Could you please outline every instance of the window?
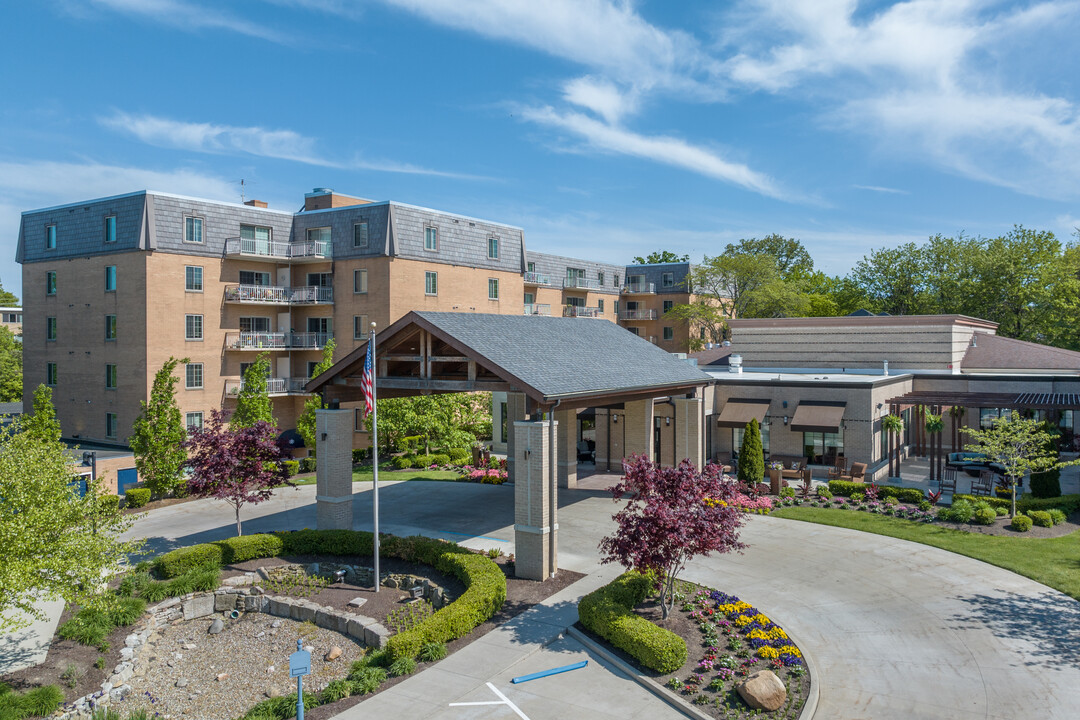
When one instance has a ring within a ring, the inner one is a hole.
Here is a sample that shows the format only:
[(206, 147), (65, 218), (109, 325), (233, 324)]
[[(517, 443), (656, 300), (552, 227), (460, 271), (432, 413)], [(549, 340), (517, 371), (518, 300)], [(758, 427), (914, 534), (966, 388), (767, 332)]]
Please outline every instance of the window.
[(359, 222), (354, 225), (353, 248), (368, 248), (369, 244), (368, 223), (366, 222)]
[(111, 243), (116, 242), (116, 216), (110, 216), (105, 218), (104, 236), (104, 241), (107, 243)]
[(706, 340), (706, 329), (705, 327), (701, 327), (699, 333), (699, 337), (702, 341)]
[(186, 366), (186, 389), (201, 389), (204, 387), (203, 374), (203, 363), (188, 363)]
[(353, 292), (356, 294), (362, 294), (367, 293), (368, 289), (367, 280), (367, 269), (355, 269), (353, 275)]
[(524, 303), (527, 305), (531, 305), (535, 303), (535, 295), (532, 293), (524, 293)]
[(106, 364), (105, 371), (105, 385), (106, 389), (116, 389), (118, 384), (117, 364)]
[(640, 336), (640, 328), (632, 326), (625, 328), (628, 330), (633, 334), (636, 336)]
[(438, 247), (438, 233), (437, 228), (428, 226), (430, 227), (425, 227), (424, 249), (430, 251), (437, 251)]
[(673, 327), (669, 326), (665, 326), (663, 329), (663, 340), (668, 341), (673, 340)]
[(364, 340), (368, 338), (368, 334), (369, 324), (367, 315), (359, 315), (353, 316), (354, 334), (354, 340)]
[(191, 412), (186, 413), (186, 419), (185, 417), (186, 426), (189, 432), (194, 429), (201, 429), (203, 426), (203, 412)]
[(437, 272), (427, 271), (425, 274), (425, 295), (437, 295)]
[(333, 331), (333, 322), (331, 317), (309, 317), (307, 320), (307, 332), (319, 334), (332, 335)]
[(495, 278), (489, 278), (488, 283), (488, 296), (489, 300), (499, 300), (499, 281)]
[(196, 217), (185, 217), (184, 242), (203, 244), (203, 219)]
[(55, 249), (57, 240), (57, 230), (56, 225), (47, 225), (45, 229), (46, 233), (46, 249)]
[(46, 337), (47, 341), (55, 341), (57, 338), (57, 317), (46, 317)]
[(673, 301), (669, 300), (663, 300), (663, 314), (669, 312), (673, 307)]
[(488, 257), (492, 259), (498, 259), (499, 255), (499, 241), (497, 237), (493, 237), (488, 239)]
[(116, 274), (116, 266), (105, 266), (105, 292), (116, 292), (116, 283), (117, 279)]
[(117, 437), (118, 424), (117, 413), (106, 413), (106, 429), (105, 433), (107, 438), (114, 439)]
[(613, 275), (613, 287), (619, 287), (619, 276), (617, 273)]
[(251, 285), (263, 287), (271, 285), (271, 277), (269, 272), (257, 271), (249, 271), (241, 270), (239, 273), (239, 282), (243, 285)]
[(240, 225), (241, 245), (241, 252), (259, 255), (271, 255), (271, 228), (246, 225)]
[(670, 272), (663, 272), (662, 275), (662, 287), (669, 288), (674, 286), (674, 273)]
[(567, 297), (565, 300), (565, 304), (575, 307), (585, 307), (585, 299), (578, 297)]
[(528, 262), (527, 265), (527, 272), (532, 273), (536, 272), (535, 271), (535, 262)]
[(620, 303), (618, 300), (614, 300), (616, 301), (613, 301), (613, 313), (617, 316), (620, 310)]
[(186, 266), (185, 271), (185, 290), (191, 292), (203, 292), (203, 266)]
[(49, 362), (47, 365), (47, 371), (46, 384), (50, 386), (56, 386), (58, 381), (58, 367), (56, 362)]
[(307, 286), (326, 287), (332, 287), (333, 283), (333, 273), (307, 273)]
[(310, 378), (314, 377), (315, 370), (319, 363), (315, 361), (307, 361), (307, 377)]
[(603, 287), (605, 279), (605, 273), (602, 271), (597, 271), (597, 281), (599, 287)]
[(979, 425), (980, 429), (988, 429), (992, 428), (993, 423), (997, 418), (1001, 416), (1001, 410), (997, 408), (979, 408)]
[(317, 243), (323, 243), (330, 244), (332, 236), (330, 227), (322, 227), (320, 228), (309, 228), (307, 231), (307, 238), (308, 242)]
[(258, 332), (265, 333), (270, 331), (270, 317), (239, 317), (239, 325), (241, 332)]
[[(767, 416), (760, 426), (760, 432), (763, 452), (766, 456), (770, 454), (770, 424)], [(733, 448), (737, 449), (741, 448), (742, 440), (745, 428), (734, 428), (732, 431)]]
[(604, 313), (604, 300), (602, 299), (598, 299), (598, 303), (597, 307), (599, 315)]
[(199, 314), (189, 314), (185, 316), (185, 339), (189, 341), (199, 341), (203, 340), (203, 315)]
[(46, 289), (47, 295), (55, 295), (57, 290), (57, 280), (55, 271), (48, 271), (46, 274)]
[(814, 464), (834, 464), (836, 458), (844, 455), (844, 428), (839, 428), (839, 433), (803, 432), (803, 440), (804, 456)]
[(567, 272), (566, 276), (568, 285), (572, 287), (583, 287), (586, 285), (585, 280), (585, 270), (578, 268), (567, 268)]
[(105, 340), (109, 341), (117, 339), (117, 316), (114, 314), (105, 315)]

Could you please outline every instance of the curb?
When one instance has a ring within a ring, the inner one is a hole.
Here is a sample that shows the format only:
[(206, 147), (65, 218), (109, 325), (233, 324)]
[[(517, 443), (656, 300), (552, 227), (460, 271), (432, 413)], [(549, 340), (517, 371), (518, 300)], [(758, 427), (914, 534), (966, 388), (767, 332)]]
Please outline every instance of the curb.
[[(665, 687), (641, 674), (637, 669), (633, 667), (575, 627), (571, 626), (566, 628), (565, 633), (580, 643), (590, 652), (612, 665), (639, 685), (682, 714), (695, 720), (714, 720), (712, 716), (702, 712)], [(810, 688), (798, 720), (811, 720), (814, 716), (817, 707), (819, 692), (816, 666), (810, 658), (804, 654), (803, 658), (810, 673)], [(798, 647), (798, 641), (791, 637)]]

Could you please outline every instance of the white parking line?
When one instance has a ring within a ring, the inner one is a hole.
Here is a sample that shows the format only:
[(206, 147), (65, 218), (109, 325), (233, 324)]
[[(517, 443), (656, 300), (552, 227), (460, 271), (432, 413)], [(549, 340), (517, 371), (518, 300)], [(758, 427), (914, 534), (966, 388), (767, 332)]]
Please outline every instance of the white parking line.
[(523, 712), (491, 683), (487, 681), (486, 685), (501, 699), (498, 701), (458, 702), (454, 703), (449, 703), (450, 706), (472, 706), (495, 705), (506, 705), (516, 713), (523, 720), (529, 720), (528, 716)]

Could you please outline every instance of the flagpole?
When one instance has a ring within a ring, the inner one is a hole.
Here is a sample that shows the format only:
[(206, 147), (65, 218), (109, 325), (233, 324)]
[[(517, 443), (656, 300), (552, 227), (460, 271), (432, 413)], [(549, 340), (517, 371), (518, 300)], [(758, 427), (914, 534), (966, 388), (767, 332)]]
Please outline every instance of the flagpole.
[(376, 323), (371, 321), (371, 328), (369, 338), (370, 347), (369, 351), (372, 359), (371, 380), (372, 412), (372, 442), (373, 470), (373, 545), (374, 567), (374, 592), (378, 594), (380, 587), (380, 565), (379, 560), (380, 550), (379, 527), (378, 476), (379, 467), (378, 448), (376, 385), (377, 372), (375, 356), (375, 334)]

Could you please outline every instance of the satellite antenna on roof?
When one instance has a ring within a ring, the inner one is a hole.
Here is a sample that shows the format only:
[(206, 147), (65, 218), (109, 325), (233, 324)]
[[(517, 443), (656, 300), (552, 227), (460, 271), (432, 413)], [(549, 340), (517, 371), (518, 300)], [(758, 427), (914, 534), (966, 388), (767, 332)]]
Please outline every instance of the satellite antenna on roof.
[(244, 179), (242, 177), (239, 181), (240, 187), (241, 201), (242, 205), (246, 200), (245, 189), (247, 185), (257, 184), (253, 182), (248, 182)]

